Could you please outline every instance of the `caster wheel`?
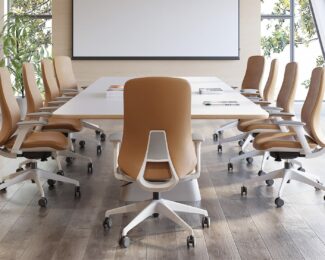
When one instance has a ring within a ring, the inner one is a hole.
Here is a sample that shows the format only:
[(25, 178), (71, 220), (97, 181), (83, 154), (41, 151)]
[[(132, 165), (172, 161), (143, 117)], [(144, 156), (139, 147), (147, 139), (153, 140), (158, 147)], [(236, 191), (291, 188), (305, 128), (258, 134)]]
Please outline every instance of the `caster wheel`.
[(248, 157), (247, 159), (246, 157), (246, 160), (248, 164), (252, 164), (254, 159), (252, 157)]
[(274, 184), (274, 180), (272, 179), (268, 180), (265, 181), (266, 185), (270, 187), (271, 186)]
[(106, 134), (102, 133), (100, 136), (100, 140), (103, 142), (107, 141), (106, 140)]
[(213, 139), (216, 143), (218, 140), (218, 136), (219, 138), (218, 134), (213, 134)]
[(16, 169), (16, 172), (20, 172), (25, 170), (21, 167), (20, 167)]
[(242, 151), (241, 151), (237, 154), (242, 155), (246, 153)]
[(76, 186), (75, 189), (75, 198), (80, 198), (81, 197), (81, 193), (80, 186)]
[(35, 180), (31, 179), (31, 181), (34, 185), (35, 184)]
[(87, 170), (88, 168), (88, 173), (92, 174), (93, 172), (93, 165), (90, 161), (90, 163), (88, 163)]
[(222, 145), (218, 145), (218, 153), (222, 153)]
[(80, 149), (84, 149), (85, 148), (85, 144), (86, 144), (84, 140), (81, 140), (79, 143), (79, 145)]
[(71, 138), (72, 143), (75, 144), (76, 140), (75, 138)]
[(193, 249), (195, 246), (195, 240), (194, 236), (191, 235), (187, 237), (187, 246), (189, 249), (192, 245)]
[(245, 196), (243, 195), (247, 196), (247, 187), (243, 186), (241, 188), (241, 196)]
[(45, 197), (41, 197), (43, 198), (39, 199), (38, 204), (41, 208), (46, 208), (47, 206), (47, 199)]
[(282, 207), (284, 204), (284, 200), (283, 200), (279, 197), (275, 199), (275, 203), (278, 208)]
[(112, 226), (112, 221), (111, 217), (106, 217), (103, 222), (103, 226), (105, 230), (107, 230), (111, 228)]
[(100, 135), (101, 132), (99, 130), (95, 130), (96, 136)]
[(258, 176), (261, 176), (267, 174), (262, 170), (261, 169), (258, 173)]
[(153, 213), (152, 216), (154, 218), (158, 218), (159, 217), (159, 213)]
[(63, 170), (59, 170), (57, 173), (57, 175), (64, 176), (64, 171)]
[(71, 165), (73, 161), (73, 158), (71, 157), (66, 157), (66, 159), (65, 160), (67, 165)]
[(210, 226), (210, 217), (204, 216), (202, 219), (202, 226), (203, 230), (205, 227), (209, 228)]
[(98, 145), (97, 148), (97, 155), (101, 155), (102, 151), (102, 149), (101, 145)]
[(306, 171), (303, 167), (299, 167), (297, 170), (302, 172), (306, 172)]
[(130, 240), (128, 236), (123, 236), (122, 238), (121, 236), (119, 243), (122, 248), (126, 248), (129, 247), (130, 243)]
[(244, 143), (243, 139), (242, 141), (241, 139), (238, 143), (239, 146), (242, 147)]
[(47, 182), (49, 186), (49, 188), (53, 189), (55, 186), (54, 186), (56, 182), (55, 180), (49, 179), (48, 178)]
[(223, 131), (221, 130), (219, 131), (218, 132), (219, 135), (223, 134)]
[(233, 170), (233, 164), (232, 163), (228, 163), (228, 172), (232, 172)]
[(287, 182), (287, 184), (290, 184), (291, 182), (290, 178)]
[[(2, 192), (6, 192), (7, 190), (7, 188), (4, 188), (0, 190)], [(0, 182), (0, 185), (5, 183), (5, 181), (1, 181), (3, 182)]]

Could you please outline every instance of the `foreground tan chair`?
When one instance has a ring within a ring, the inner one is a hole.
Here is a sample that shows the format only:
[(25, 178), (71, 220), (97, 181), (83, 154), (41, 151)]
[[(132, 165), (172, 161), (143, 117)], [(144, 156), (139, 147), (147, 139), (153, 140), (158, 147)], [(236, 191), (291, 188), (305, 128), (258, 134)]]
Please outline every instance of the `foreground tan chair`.
[(292, 159), (300, 157), (310, 159), (325, 155), (325, 139), (321, 130), (320, 123), (320, 117), (324, 94), (325, 86), (325, 68), (315, 68), (312, 73), (310, 86), (308, 92), (307, 97), (304, 103), (301, 114), (301, 122), (288, 120), (278, 121), (277, 125), (288, 128), (286, 132), (276, 133), (263, 133), (258, 135), (254, 141), (254, 148), (260, 151), (266, 151), (278, 161), (285, 160), (284, 168), (249, 180), (245, 182), (241, 189), (242, 195), (247, 195), (247, 189), (246, 185), (258, 182), (266, 181), (268, 186), (273, 185), (275, 179), (279, 178), (282, 180), (280, 188), (278, 192), (278, 196), (275, 200), (276, 207), (282, 207), (284, 203), (282, 195), (285, 186), (291, 180), (295, 180), (309, 185), (321, 190), (325, 191), (325, 187), (320, 183), (319, 179), (308, 173), (294, 169), (291, 162)]
[[(61, 95), (68, 96), (72, 96), (77, 94), (80, 90), (78, 86), (76, 78), (73, 69), (71, 58), (67, 56), (58, 56), (54, 58), (54, 65), (56, 76), (58, 83)], [(100, 136), (100, 141), (105, 141), (106, 139), (106, 135), (104, 132), (99, 126), (92, 123), (86, 121), (82, 121), (84, 127), (94, 130), (96, 134), (96, 136)], [(81, 89), (85, 88), (87, 87), (83, 87)]]
[[(52, 117), (52, 111), (56, 110), (59, 107), (55, 106), (44, 107), (43, 105), (44, 101), (36, 83), (35, 72), (33, 64), (29, 63), (23, 63), (23, 81), (26, 94), (27, 106), (27, 118), (34, 119), (39, 119), (47, 121), (47, 124), (38, 129), (40, 129), (43, 131), (56, 131), (70, 135), (73, 133), (79, 132), (82, 130), (82, 126), (80, 120), (70, 119), (58, 119)], [(75, 153), (73, 157), (66, 157), (66, 162), (69, 164), (73, 162), (73, 158), (77, 158), (88, 161), (87, 169), (89, 173), (92, 173), (93, 169), (92, 159), (77, 153)], [(63, 175), (62, 165), (61, 167), (60, 158), (57, 157), (57, 163), (59, 168), (59, 172)], [(56, 101), (54, 102), (47, 102), (47, 104), (52, 104), (56, 105), (61, 103), (63, 101)], [(73, 145), (71, 145), (71, 150), (74, 151)]]
[[(255, 156), (263, 156), (263, 158), (260, 171), (259, 170), (258, 175), (264, 174), (264, 168), (266, 161), (269, 157), (269, 153), (255, 150), (248, 152), (244, 150), (254, 139), (258, 133), (271, 132), (279, 132), (284, 131), (284, 127), (278, 126), (277, 121), (285, 119), (291, 119), (295, 116), (294, 109), (294, 102), (297, 88), (298, 70), (298, 65), (295, 61), (287, 64), (284, 75), (283, 81), (278, 96), (275, 107), (267, 106), (263, 107), (269, 112), (269, 119), (263, 120), (239, 120), (238, 130), (244, 133), (231, 138), (239, 140), (243, 138), (245, 141), (239, 154), (239, 156), (234, 157), (229, 160), (228, 167), (229, 172), (233, 171), (233, 163), (246, 159), (248, 164), (252, 163)], [(269, 102), (261, 102), (262, 105), (267, 105), (272, 104)], [(300, 163), (294, 160), (291, 161), (302, 167)]]
[[(258, 55), (249, 57), (247, 64), (246, 70), (243, 81), (242, 80), (241, 90), (240, 90), (243, 95), (248, 96), (248, 97), (252, 95), (253, 96), (260, 95), (261, 92), (262, 94), (261, 86), (261, 82), (263, 75), (265, 62), (265, 58), (263, 56)], [(213, 137), (214, 141), (218, 141), (219, 137), (225, 130), (233, 128), (237, 126), (238, 122), (237, 119), (236, 121), (232, 121), (223, 125), (217, 129), (216, 129), (214, 135), (213, 133)], [(232, 87), (236, 89), (238, 87)]]
[[(74, 156), (70, 151), (70, 140), (59, 132), (42, 132), (33, 130), (36, 127), (45, 126), (47, 122), (41, 121), (25, 121), (19, 122), (20, 118), (20, 114), (19, 107), (14, 95), (10, 81), (10, 76), (7, 68), (0, 68), (0, 102), (2, 114), (2, 125), (0, 133), (0, 155), (10, 158), (25, 157), (27, 160), (21, 163), (16, 173), (11, 174), (3, 178), (0, 186), (0, 190), (5, 191), (8, 187), (26, 180), (33, 180), (36, 184), (40, 192), (41, 197), (38, 203), (42, 207), (46, 207), (47, 202), (40, 178), (48, 179), (50, 187), (54, 181), (59, 181), (75, 185), (75, 196), (80, 198), (80, 189), (79, 182), (76, 180), (45, 171), (37, 168), (37, 160), (45, 161), (50, 157), (66, 156), (70, 154)], [(21, 168), (25, 165), (25, 169)]]
[(200, 176), (200, 148), (202, 139), (198, 137), (192, 138), (191, 127), (191, 89), (188, 82), (181, 79), (180, 78), (143, 78), (130, 80), (125, 84), (124, 95), (124, 121), (123, 138), (117, 134), (110, 137), (114, 145), (114, 175), (119, 180), (129, 182), (136, 182), (142, 189), (153, 193), (153, 200), (137, 203), (106, 211), (103, 226), (109, 229), (112, 225), (112, 215), (141, 211), (123, 230), (120, 242), (121, 247), (127, 247), (130, 241), (127, 235), (129, 231), (152, 215), (157, 217), (160, 213), (184, 228), (190, 233), (187, 239), (187, 247), (196, 245), (192, 228), (174, 212), (193, 213), (203, 215), (202, 222), (202, 227), (209, 226), (210, 222), (207, 211), (202, 209), (166, 200), (161, 198), (161, 193), (171, 190), (180, 182), (189, 181)]

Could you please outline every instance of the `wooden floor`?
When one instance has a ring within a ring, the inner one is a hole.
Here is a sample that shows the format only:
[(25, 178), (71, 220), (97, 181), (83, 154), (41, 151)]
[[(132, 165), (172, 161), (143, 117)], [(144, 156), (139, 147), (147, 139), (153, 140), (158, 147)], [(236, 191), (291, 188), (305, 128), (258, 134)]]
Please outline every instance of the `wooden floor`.
[[(202, 151), (202, 173), (199, 182), (203, 201), (197, 205), (207, 209), (211, 217), (211, 229), (201, 229), (200, 216), (180, 215), (195, 229), (196, 247), (188, 250), (185, 241), (187, 233), (163, 217), (156, 219), (149, 219), (129, 233), (133, 244), (127, 249), (120, 249), (118, 241), (122, 227), (130, 221), (134, 215), (113, 216), (113, 229), (107, 232), (103, 231), (102, 224), (105, 210), (124, 204), (119, 201), (119, 183), (112, 174), (112, 146), (107, 141), (104, 145), (102, 155), (97, 157), (93, 138), (95, 133), (85, 130), (83, 137), (86, 141), (86, 150), (82, 153), (91, 156), (94, 160), (94, 174), (90, 175), (86, 173), (86, 162), (80, 161), (64, 169), (67, 176), (81, 180), (82, 196), (80, 200), (74, 200), (74, 187), (67, 184), (58, 184), (55, 190), (49, 190), (48, 185), (43, 183), (48, 201), (48, 209), (40, 209), (37, 203), (39, 196), (35, 184), (28, 182), (8, 188), (7, 193), (0, 193), (0, 259), (70, 259), (244, 259), (325, 259), (325, 204), (322, 193), (304, 185), (293, 182), (287, 186), (284, 195), (285, 205), (278, 209), (274, 204), (279, 181), (272, 187), (266, 187), (263, 183), (249, 187), (247, 198), (241, 198), (240, 189), (242, 181), (256, 176), (260, 159), (255, 159), (253, 166), (247, 166), (244, 161), (236, 165), (232, 174), (227, 173), (227, 162), (229, 157), (237, 154), (239, 150), (237, 145), (225, 145), (223, 155), (217, 155), (216, 146), (211, 139), (211, 134), (216, 126), (224, 122), (216, 121), (197, 121), (192, 124), (195, 130), (205, 135), (206, 139)], [(325, 180), (324, 171), (324, 157), (304, 162), (304, 168)], [(14, 171), (18, 161), (0, 158), (1, 176)], [(110, 133), (121, 130), (121, 121), (108, 121), (100, 124)], [(55, 162), (39, 163), (40, 168), (55, 170)], [(268, 165), (268, 170), (280, 168), (283, 164), (274, 162), (271, 158)]]

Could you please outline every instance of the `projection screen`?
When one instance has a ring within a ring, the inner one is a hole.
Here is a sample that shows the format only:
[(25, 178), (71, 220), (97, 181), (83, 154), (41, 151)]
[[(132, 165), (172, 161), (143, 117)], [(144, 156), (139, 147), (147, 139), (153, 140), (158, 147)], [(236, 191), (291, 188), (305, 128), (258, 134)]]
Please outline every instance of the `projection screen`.
[(78, 59), (239, 59), (239, 0), (117, 0), (73, 0), (73, 58)]

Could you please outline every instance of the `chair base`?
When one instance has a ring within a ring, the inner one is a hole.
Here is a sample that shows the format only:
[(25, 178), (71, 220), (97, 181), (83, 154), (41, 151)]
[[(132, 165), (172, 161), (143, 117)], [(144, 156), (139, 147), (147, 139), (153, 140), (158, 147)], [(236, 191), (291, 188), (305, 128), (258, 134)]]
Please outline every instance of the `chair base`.
[[(181, 202), (194, 202), (201, 201), (201, 196), (197, 179), (181, 182), (173, 189), (169, 191), (162, 193), (162, 197), (169, 200)], [(133, 202), (149, 200), (152, 198), (152, 193), (145, 191), (139, 187), (136, 183), (131, 183), (125, 185), (121, 187), (120, 194), (120, 200), (127, 202)]]
[[(22, 163), (20, 163), (17, 172), (11, 174), (4, 177), (0, 183), (0, 190), (4, 191), (11, 186), (22, 182), (28, 180), (35, 182), (40, 193), (41, 198), (38, 204), (42, 207), (46, 207), (47, 201), (45, 195), (44, 190), (42, 186), (41, 179), (45, 179), (49, 181), (54, 184), (55, 181), (58, 181), (75, 185), (76, 187), (75, 192), (75, 196), (80, 197), (80, 186), (79, 181), (66, 177), (59, 175), (37, 168), (37, 162), (34, 160), (27, 160)], [(26, 165), (25, 170), (21, 167)]]
[(265, 181), (270, 187), (275, 182), (271, 180), (278, 179), (282, 179), (280, 187), (278, 191), (278, 196), (275, 201), (275, 202), (278, 207), (282, 207), (284, 203), (282, 196), (285, 185), (291, 182), (291, 180), (295, 180), (304, 183), (313, 187), (317, 190), (325, 191), (325, 186), (320, 182), (318, 178), (314, 176), (309, 173), (307, 173), (303, 170), (298, 170), (293, 168), (293, 164), (301, 165), (300, 163), (294, 160), (287, 160), (285, 163), (285, 168), (277, 170), (261, 176), (245, 181), (242, 187), (242, 195), (247, 195), (247, 189), (245, 185), (249, 185), (257, 182), (261, 182)]
[(128, 213), (135, 212), (139, 212), (137, 216), (124, 228), (121, 235), (122, 239), (127, 237), (128, 232), (141, 223), (146, 219), (154, 215), (162, 215), (166, 217), (175, 223), (181, 226), (187, 230), (189, 234), (189, 237), (194, 237), (194, 233), (192, 228), (181, 218), (175, 212), (181, 212), (185, 213), (198, 214), (202, 215), (207, 221), (207, 226), (211, 225), (208, 216), (208, 212), (205, 210), (191, 206), (163, 199), (159, 199), (159, 195), (158, 198), (153, 200), (135, 203), (124, 206), (106, 211), (105, 216), (104, 227), (110, 227), (112, 222), (111, 217), (112, 215)]

